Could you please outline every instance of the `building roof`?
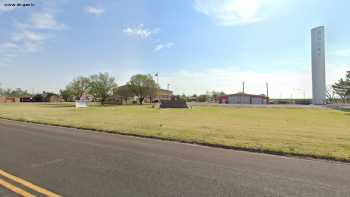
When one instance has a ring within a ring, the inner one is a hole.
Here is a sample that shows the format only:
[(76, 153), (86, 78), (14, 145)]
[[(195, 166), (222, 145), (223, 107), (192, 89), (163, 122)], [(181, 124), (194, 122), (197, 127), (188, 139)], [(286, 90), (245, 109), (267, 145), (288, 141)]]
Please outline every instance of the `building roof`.
[(267, 96), (263, 94), (259, 95), (249, 94), (241, 92), (238, 92), (238, 93), (226, 95), (224, 96), (247, 96), (254, 97), (267, 98)]
[(160, 88), (160, 92), (162, 92), (172, 94), (173, 92), (169, 90), (161, 89)]

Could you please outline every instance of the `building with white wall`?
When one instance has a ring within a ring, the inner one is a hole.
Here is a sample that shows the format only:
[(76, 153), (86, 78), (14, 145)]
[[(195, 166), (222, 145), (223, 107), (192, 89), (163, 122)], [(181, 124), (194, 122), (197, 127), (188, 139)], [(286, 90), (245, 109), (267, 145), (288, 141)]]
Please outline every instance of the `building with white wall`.
[(235, 93), (237, 94), (232, 94), (228, 95), (220, 96), (218, 102), (224, 104), (268, 104), (268, 97), (264, 95), (255, 95), (243, 93)]

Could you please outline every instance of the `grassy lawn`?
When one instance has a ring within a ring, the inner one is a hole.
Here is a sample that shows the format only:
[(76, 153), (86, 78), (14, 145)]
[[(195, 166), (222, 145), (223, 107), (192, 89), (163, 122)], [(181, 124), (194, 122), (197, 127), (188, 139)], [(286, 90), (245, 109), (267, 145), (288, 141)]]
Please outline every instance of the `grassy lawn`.
[(162, 110), (154, 109), (149, 106), (95, 106), (83, 109), (76, 109), (70, 104), (0, 104), (0, 117), (10, 119), (57, 125), (136, 135), (183, 141), (204, 144), (218, 145), (227, 147), (248, 149), (266, 152), (308, 156), (350, 161), (350, 112), (346, 112), (324, 109), (297, 109), (275, 108), (235, 108), (213, 107), (195, 107), (191, 109), (168, 109)]

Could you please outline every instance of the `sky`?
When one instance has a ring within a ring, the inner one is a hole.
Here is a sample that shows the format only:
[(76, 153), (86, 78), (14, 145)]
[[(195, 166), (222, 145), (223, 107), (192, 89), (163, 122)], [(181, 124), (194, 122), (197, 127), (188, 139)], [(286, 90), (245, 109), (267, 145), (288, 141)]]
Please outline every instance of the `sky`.
[[(346, 0), (172, 0), (45, 0), (0, 0), (0, 82), (2, 88), (21, 88), (36, 93), (46, 90), (56, 92), (65, 87), (73, 78), (106, 72), (115, 77), (118, 85), (124, 85), (132, 75), (140, 73), (151, 74), (159, 73), (159, 82), (162, 88), (169, 88), (176, 94), (201, 94), (212, 90), (234, 93), (242, 91), (242, 82), (245, 81), (245, 92), (255, 94), (264, 94), (266, 81), (269, 85), (269, 96), (273, 98), (311, 98), (311, 46), (310, 29), (314, 27), (324, 25), (326, 30), (326, 74), (327, 86), (345, 75), (345, 71), (350, 69), (350, 26), (348, 25), (350, 1)], [(12, 3), (31, 4), (31, 6), (4, 6)]]

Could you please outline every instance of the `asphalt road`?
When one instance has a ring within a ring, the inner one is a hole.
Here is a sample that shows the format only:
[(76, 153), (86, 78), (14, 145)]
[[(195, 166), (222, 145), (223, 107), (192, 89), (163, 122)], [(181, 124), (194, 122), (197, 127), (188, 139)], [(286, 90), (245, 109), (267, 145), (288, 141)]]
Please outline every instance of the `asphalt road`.
[[(171, 142), (80, 130), (31, 124), (0, 120), (0, 169), (63, 196), (107, 196), (187, 196), (191, 197), (238, 196), (320, 196), (350, 196), (350, 164), (318, 160), (292, 158), (207, 147)], [(4, 188), (0, 188), (0, 196), (17, 196), (13, 193)]]

